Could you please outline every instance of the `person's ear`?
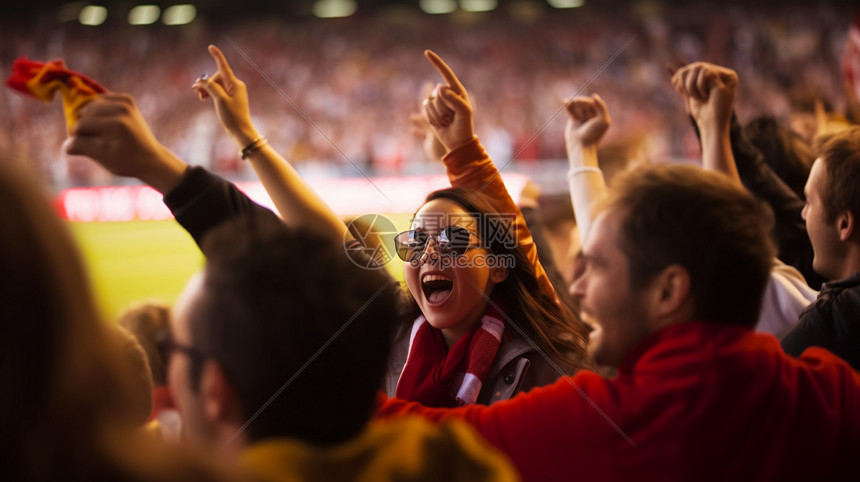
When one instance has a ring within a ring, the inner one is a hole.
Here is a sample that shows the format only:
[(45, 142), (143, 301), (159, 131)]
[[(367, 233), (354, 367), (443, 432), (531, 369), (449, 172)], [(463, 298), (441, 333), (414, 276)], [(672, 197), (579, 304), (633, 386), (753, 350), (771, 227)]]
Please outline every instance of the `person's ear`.
[(682, 265), (674, 264), (669, 266), (656, 276), (651, 286), (651, 306), (654, 319), (661, 320), (679, 315), (686, 307), (691, 306), (690, 289), (690, 278), (689, 273)]
[(854, 233), (854, 224), (856, 220), (852, 211), (846, 211), (837, 217), (837, 227), (841, 241), (846, 241), (851, 238)]
[(505, 280), (509, 274), (509, 271), (507, 267), (491, 267), (490, 270), (490, 276), (489, 278), (494, 284), (498, 284)]
[(200, 395), (203, 401), (203, 408), (206, 419), (214, 422), (233, 421), (237, 416), (241, 418), (241, 414), (236, 393), (231, 383), (221, 367), (216, 361), (206, 360), (202, 368), (200, 378)]

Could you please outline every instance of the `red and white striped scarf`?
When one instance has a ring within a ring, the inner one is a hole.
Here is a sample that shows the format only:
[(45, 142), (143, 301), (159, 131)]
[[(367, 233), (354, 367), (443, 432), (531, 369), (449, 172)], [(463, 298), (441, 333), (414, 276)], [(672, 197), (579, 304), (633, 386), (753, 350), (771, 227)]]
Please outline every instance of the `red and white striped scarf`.
[(464, 335), (448, 350), (440, 330), (431, 326), (422, 315), (417, 318), (413, 325), (407, 361), (399, 379), (395, 394), (397, 398), (418, 402), (430, 407), (453, 407), (475, 403), (499, 349), (504, 331), (504, 323), (500, 314), (491, 303), (482, 317), (480, 325)]

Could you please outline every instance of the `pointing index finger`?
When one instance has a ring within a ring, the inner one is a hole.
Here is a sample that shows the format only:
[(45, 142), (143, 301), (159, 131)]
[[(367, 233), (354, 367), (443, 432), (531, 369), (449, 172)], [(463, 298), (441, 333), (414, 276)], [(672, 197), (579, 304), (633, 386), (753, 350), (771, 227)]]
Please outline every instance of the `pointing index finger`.
[(225, 57), (223, 53), (217, 47), (213, 45), (209, 45), (208, 50), (211, 55), (215, 61), (218, 67), (219, 72), (231, 79), (235, 78), (234, 74)]
[(464, 96), (466, 92), (465, 89), (456, 76), (453, 71), (437, 54), (430, 50), (425, 50), (425, 56), (433, 65), (445, 80), (455, 93)]

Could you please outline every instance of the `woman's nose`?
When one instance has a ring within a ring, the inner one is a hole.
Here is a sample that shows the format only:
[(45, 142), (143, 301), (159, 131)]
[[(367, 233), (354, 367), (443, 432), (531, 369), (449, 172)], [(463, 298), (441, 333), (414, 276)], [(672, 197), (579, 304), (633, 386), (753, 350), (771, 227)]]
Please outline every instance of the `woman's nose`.
[(438, 262), (440, 255), (438, 248), (438, 245), (434, 237), (429, 237), (426, 243), (423, 251), (421, 256), (421, 260), (422, 264), (430, 262)]

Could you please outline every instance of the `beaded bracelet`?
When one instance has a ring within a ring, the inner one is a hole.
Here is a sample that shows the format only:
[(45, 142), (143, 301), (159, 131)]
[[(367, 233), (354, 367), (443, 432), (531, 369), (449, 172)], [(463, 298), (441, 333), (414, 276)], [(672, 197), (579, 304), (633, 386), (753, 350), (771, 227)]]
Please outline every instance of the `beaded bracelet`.
[(240, 151), (241, 159), (245, 160), (256, 151), (269, 142), (264, 136), (260, 136), (245, 147), (245, 148)]

